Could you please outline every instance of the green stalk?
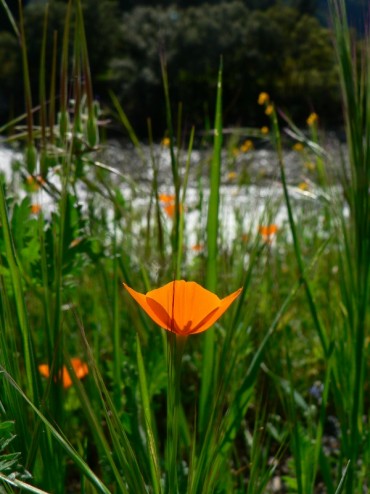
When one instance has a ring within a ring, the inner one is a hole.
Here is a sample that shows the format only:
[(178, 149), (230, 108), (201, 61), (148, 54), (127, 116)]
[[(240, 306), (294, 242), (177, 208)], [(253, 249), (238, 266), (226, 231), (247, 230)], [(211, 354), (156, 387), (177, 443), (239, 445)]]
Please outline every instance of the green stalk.
[(48, 18), (48, 11), (49, 5), (46, 3), (45, 10), (44, 23), (42, 43), (40, 60), (39, 85), (40, 113), (41, 141), (40, 166), (40, 172), (42, 176), (47, 176), (46, 141), (46, 127), (47, 123), (46, 110), (46, 91), (45, 78), (46, 66), (45, 62), (46, 52), (47, 28)]
[[(207, 230), (207, 253), (206, 276), (206, 288), (214, 292), (217, 290), (217, 271), (218, 236), (219, 222), (218, 216), (219, 210), (219, 194), (221, 162), (222, 136), (222, 61), (221, 59), (218, 75), (214, 135), (213, 156), (211, 168), (210, 187), (210, 194), (208, 207)], [(207, 331), (204, 338), (202, 374), (199, 409), (199, 428), (200, 432), (205, 430), (207, 413), (206, 412), (210, 405), (214, 381), (216, 382), (214, 358), (214, 331)]]
[(148, 390), (147, 381), (144, 363), (141, 350), (141, 344), (138, 334), (136, 338), (137, 352), (137, 361), (141, 394), (144, 416), (144, 420), (148, 446), (148, 456), (151, 474), (152, 486), (154, 494), (160, 494), (161, 492), (159, 458), (153, 429), (151, 408), (150, 405), (150, 398)]
[(178, 480), (177, 476), (178, 460), (179, 421), (180, 403), (180, 381), (182, 357), (186, 343), (187, 337), (177, 335), (171, 332), (167, 332), (168, 358), (167, 362), (168, 368), (167, 405), (167, 449), (166, 453), (167, 473), (168, 473), (167, 494), (178, 494)]
[(320, 406), (319, 419), (315, 441), (314, 455), (313, 462), (313, 469), (310, 488), (310, 492), (314, 492), (314, 490), (317, 472), (320, 460), (320, 456), (322, 452), (322, 441), (324, 430), (325, 421), (326, 415), (326, 410), (328, 402), (330, 383), (332, 372), (333, 356), (334, 344), (332, 343), (329, 348), (328, 363), (325, 375), (324, 387), (321, 404)]
[(138, 154), (144, 163), (146, 159), (139, 140), (136, 134), (134, 129), (131, 124), (118, 99), (113, 92), (110, 91), (109, 94), (112, 100), (113, 104), (116, 109), (118, 116), (126, 130), (132, 142), (133, 143)]
[(14, 295), (17, 313), (17, 317), (22, 339), (23, 349), (23, 354), (25, 367), (27, 386), (31, 399), (35, 399), (37, 392), (35, 385), (35, 374), (36, 374), (33, 356), (31, 336), (28, 325), (28, 319), (23, 291), (23, 284), (10, 228), (6, 206), (3, 180), (0, 180), (0, 223), (2, 226), (6, 256), (9, 267), (10, 275), (14, 291)]
[(114, 402), (117, 408), (120, 409), (122, 401), (121, 372), (121, 348), (120, 325), (118, 297), (118, 291), (120, 284), (118, 279), (117, 230), (117, 219), (114, 223), (113, 244), (113, 280), (112, 284), (113, 294), (113, 305), (112, 309), (113, 313), (113, 322), (112, 326), (113, 332), (113, 369), (114, 391)]
[(84, 78), (88, 112), (86, 127), (86, 135), (88, 144), (92, 147), (97, 146), (99, 136), (97, 122), (94, 105), (92, 82), (89, 61), (87, 45), (83, 17), (82, 5), (80, 0), (77, 0), (77, 29), (79, 33), (82, 67)]
[(191, 154), (193, 146), (195, 128), (193, 126), (190, 135), (186, 165), (184, 180), (180, 205), (180, 214), (179, 235), (179, 239), (177, 255), (177, 265), (179, 268), (179, 273), (181, 272), (182, 260), (184, 241), (184, 235), (185, 209), (186, 195), (190, 166)]
[(20, 24), (20, 38), (22, 57), (23, 78), (27, 120), (27, 136), (26, 159), (26, 164), (28, 172), (32, 174), (35, 172), (37, 160), (37, 152), (33, 140), (33, 124), (32, 101), (28, 61), (26, 40), (24, 28), (24, 24), (22, 0), (18, 0)]
[[(29, 492), (35, 494), (50, 494), (45, 491), (35, 487), (27, 483), (22, 481), (15, 478), (11, 479), (0, 473), (0, 479), (3, 483), (17, 488), (22, 490), (23, 491)], [(11, 492), (13, 491), (8, 491)]]
[(6, 1), (4, 0), (0, 0), (0, 2), (3, 7), (5, 11), (5, 13), (8, 18), (17, 37), (20, 38), (20, 33), (15, 20), (10, 9), (9, 8)]
[(71, 16), (72, 0), (69, 0), (68, 2), (63, 35), (63, 42), (61, 58), (60, 90), (60, 103), (59, 126), (59, 133), (62, 145), (66, 143), (66, 136), (69, 126), (69, 117), (67, 109), (68, 107), (68, 61), (69, 43), (70, 21)]
[(304, 287), (307, 299), (313, 319), (322, 347), (325, 357), (328, 353), (328, 345), (325, 330), (321, 322), (313, 295), (310, 283), (305, 275), (305, 270), (298, 236), (297, 232), (286, 179), (280, 131), (277, 118), (275, 107), (273, 107), (273, 111), (271, 117), (273, 132), (278, 159), (285, 202), (287, 210), (290, 228), (292, 234), (294, 250), (300, 276), (303, 282)]
[(57, 54), (57, 31), (54, 31), (53, 38), (53, 52), (51, 74), (50, 91), (49, 112), (48, 117), (49, 121), (50, 143), (53, 144), (54, 142), (54, 134), (55, 116), (56, 82), (56, 76)]
[(180, 271), (181, 267), (177, 264), (178, 256), (177, 258), (178, 249), (182, 248), (179, 244), (180, 207), (180, 180), (178, 170), (178, 163), (175, 156), (174, 149), (174, 132), (173, 128), (171, 107), (169, 91), (169, 86), (167, 74), (167, 68), (165, 59), (163, 55), (160, 57), (161, 65), (161, 70), (164, 90), (166, 111), (166, 118), (170, 142), (170, 148), (171, 164), (172, 176), (175, 194), (175, 208), (173, 228), (171, 238), (172, 238), (173, 266), (174, 279), (180, 279)]
[[(155, 205), (155, 215), (157, 222), (158, 237), (157, 241), (157, 245), (162, 263), (164, 264), (166, 260), (162, 220), (161, 215), (161, 210), (159, 201), (158, 186), (158, 166), (157, 161), (155, 155), (153, 151), (153, 138), (151, 121), (152, 120), (148, 119), (148, 134), (152, 167), (153, 171), (153, 181), (152, 192), (154, 197)], [(149, 253), (150, 249), (151, 239), (149, 229), (147, 230), (146, 247), (146, 252)], [(148, 212), (148, 227), (149, 225), (150, 213), (150, 209)]]
[(369, 197), (370, 175), (370, 99), (369, 95), (370, 85), (370, 62), (369, 33), (365, 39), (361, 69), (353, 58), (355, 47), (348, 25), (345, 2), (341, 0), (331, 0), (330, 6), (334, 23), (335, 41), (344, 106), (344, 110), (350, 166), (350, 181), (346, 183), (344, 192), (349, 200), (350, 214), (349, 232), (348, 237), (351, 243), (350, 248), (343, 261), (349, 271), (353, 270), (353, 288), (347, 301), (348, 311), (352, 316), (349, 322), (352, 335), (350, 342), (351, 361), (353, 362), (352, 393), (352, 407), (350, 415), (350, 434), (348, 438), (349, 448), (348, 456), (350, 460), (348, 467), (346, 487), (347, 493), (352, 493), (357, 483), (356, 474), (363, 432), (363, 423), (364, 393), (367, 372), (365, 344), (368, 328), (367, 315), (369, 296), (370, 270), (369, 264), (370, 254), (370, 201)]

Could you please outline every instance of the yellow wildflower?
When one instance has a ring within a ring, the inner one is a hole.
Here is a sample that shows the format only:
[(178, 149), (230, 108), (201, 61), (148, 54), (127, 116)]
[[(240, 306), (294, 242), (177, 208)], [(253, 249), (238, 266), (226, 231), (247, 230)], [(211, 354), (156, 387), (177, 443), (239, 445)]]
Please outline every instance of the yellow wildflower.
[(267, 135), (269, 132), (269, 128), (267, 126), (263, 126), (260, 130), (260, 131), (263, 135)]
[(310, 126), (311, 126), (318, 121), (318, 115), (314, 112), (312, 112), (308, 117), (306, 121), (309, 127)]
[(316, 167), (315, 163), (311, 162), (306, 162), (305, 161), (304, 166), (307, 170), (312, 172), (313, 171), (314, 171)]
[(273, 104), (269, 104), (266, 106), (265, 113), (265, 114), (269, 116), (272, 115), (273, 111), (274, 111), (274, 107)]
[(254, 146), (252, 141), (248, 139), (249, 140), (243, 141), (245, 142), (241, 145), (240, 150), (244, 153), (248, 152), (249, 150), (253, 149)]
[(234, 171), (232, 171), (227, 174), (227, 179), (229, 180), (233, 180), (237, 178), (237, 173)]
[(304, 148), (304, 145), (300, 142), (296, 142), (292, 147), (293, 150), (298, 152), (302, 152)]
[(168, 137), (164, 137), (161, 142), (161, 145), (164, 147), (169, 147), (170, 145), (170, 138)]
[(309, 186), (306, 182), (302, 182), (298, 184), (298, 188), (303, 191), (307, 191), (309, 190)]
[(259, 105), (263, 105), (267, 103), (268, 103), (270, 98), (268, 93), (266, 92), (261, 92), (259, 95), (258, 99), (258, 103)]

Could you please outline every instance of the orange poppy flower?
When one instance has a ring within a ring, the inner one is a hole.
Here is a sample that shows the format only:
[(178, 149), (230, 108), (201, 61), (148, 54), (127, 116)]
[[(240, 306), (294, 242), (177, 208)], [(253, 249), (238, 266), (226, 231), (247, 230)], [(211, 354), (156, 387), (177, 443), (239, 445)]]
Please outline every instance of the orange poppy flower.
[[(88, 365), (78, 358), (71, 358), (71, 364), (73, 368), (78, 379), (84, 378), (88, 373)], [(63, 387), (66, 389), (72, 386), (73, 382), (65, 365), (63, 367), (61, 375), (62, 377)], [(48, 364), (42, 364), (38, 366), (40, 374), (44, 377), (48, 378), (50, 375), (50, 370)]]
[(36, 203), (35, 203), (30, 206), (31, 209), (31, 213), (34, 214), (38, 214), (41, 210), (42, 209), (40, 204)]
[(164, 210), (166, 213), (168, 217), (173, 218), (175, 211), (175, 205), (170, 203), (164, 206)]
[(151, 318), (156, 323), (161, 327), (178, 335), (188, 335), (202, 332), (208, 329), (219, 319), (241, 292), (241, 288), (233, 293), (222, 299), (204, 288), (195, 282), (187, 282), (183, 280), (177, 280), (169, 283), (162, 287), (143, 294), (136, 291), (124, 284), (125, 288), (134, 299)]
[(169, 203), (173, 203), (175, 200), (175, 195), (173, 194), (159, 194), (159, 201), (165, 204)]
[(271, 225), (264, 226), (260, 226), (259, 228), (259, 232), (263, 238), (266, 242), (271, 242), (272, 238), (271, 237), (277, 233), (278, 229), (277, 225), (275, 224), (269, 224)]
[[(169, 218), (173, 218), (175, 214), (175, 204), (173, 203), (168, 203), (164, 205), (163, 208), (165, 212)], [(183, 210), (181, 203), (179, 206), (179, 212), (181, 213)]]
[(195, 252), (200, 252), (204, 250), (204, 245), (202, 244), (196, 244), (191, 247), (191, 249)]

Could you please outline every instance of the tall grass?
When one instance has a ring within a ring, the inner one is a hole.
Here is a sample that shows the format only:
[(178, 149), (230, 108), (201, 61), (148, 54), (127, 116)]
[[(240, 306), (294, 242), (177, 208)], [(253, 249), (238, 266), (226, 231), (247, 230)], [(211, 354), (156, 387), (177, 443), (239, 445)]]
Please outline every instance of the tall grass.
[[(370, 164), (369, 47), (367, 39), (360, 63), (353, 59), (354, 47), (342, 2), (331, 2), (347, 133), (348, 167), (343, 167), (348, 178), (339, 189), (330, 174), (330, 153), (319, 147), (317, 132), (309, 137), (290, 122), (292, 135), (304, 143), (319, 167), (315, 190), (297, 201), (292, 192), (298, 189), (285, 169), (286, 138), (281, 132), (278, 110), (273, 105), (266, 117), (271, 129), (268, 137), (254, 128), (252, 138), (276, 152), (286, 216), (268, 235), (262, 234), (280, 217), (279, 204), (267, 200), (262, 214), (243, 208), (243, 196), (250, 194), (238, 169), (240, 186), (230, 213), (236, 224), (236, 238), (227, 238), (221, 216), (225, 192), (228, 142), (222, 127), (222, 64), (216, 81), (213, 141), (205, 151), (208, 157), (195, 166), (191, 159), (196, 132), (193, 128), (186, 142), (181, 131), (181, 104), (174, 120), (164, 54), (161, 60), (170, 147), (153, 142), (151, 124), (148, 120), (149, 147), (142, 146), (118, 99), (112, 94), (113, 110), (136, 148), (138, 162), (152, 182), (138, 181), (95, 156), (99, 143), (98, 106), (94, 103), (81, 1), (68, 1), (63, 33), (54, 34), (52, 60), (46, 60), (47, 6), (40, 63), (39, 112), (34, 112), (29, 82), (26, 39), (21, 8), (19, 27), (2, 0), (1, 4), (20, 38), (24, 73), (26, 135), (21, 128), (9, 140), (22, 139), (26, 153), (11, 173), (21, 186), (15, 189), (2, 176), (0, 191), (0, 487), (6, 492), (98, 492), (174, 494), (295, 492), (305, 494), (325, 491), (331, 494), (362, 492), (369, 481), (368, 352), (370, 233), (369, 196)], [(184, 339), (158, 328), (123, 292), (122, 282), (143, 292), (180, 278), (196, 281), (221, 297), (243, 287), (237, 302), (210, 330)], [(81, 378), (71, 359), (77, 357), (88, 365), (88, 375)], [(168, 218), (160, 195), (173, 196), (173, 216)], [(164, 155), (169, 158), (171, 182), (161, 182)], [(198, 213), (195, 232), (189, 230), (190, 215)], [(63, 41), (59, 67), (56, 47), (58, 37)], [(230, 138), (230, 146), (236, 146), (244, 129)], [(189, 238), (192, 234), (203, 243), (194, 250)], [(48, 365), (47, 377), (40, 375), (39, 365)], [(51, 71), (50, 88), (46, 87), (46, 72)], [(57, 94), (56, 73), (62, 75)]]

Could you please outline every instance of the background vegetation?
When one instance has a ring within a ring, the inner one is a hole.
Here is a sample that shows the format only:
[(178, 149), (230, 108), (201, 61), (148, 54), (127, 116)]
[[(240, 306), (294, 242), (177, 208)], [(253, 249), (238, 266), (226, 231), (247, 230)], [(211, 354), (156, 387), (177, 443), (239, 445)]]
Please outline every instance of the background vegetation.
[[(333, 39), (328, 29), (329, 15), (327, 3), (316, 1), (246, 1), (138, 2), (107, 0), (84, 0), (83, 5), (90, 66), (95, 85), (96, 95), (103, 104), (110, 101), (108, 91), (113, 90), (140, 134), (146, 134), (146, 118), (151, 117), (155, 122), (155, 132), (164, 132), (165, 122), (159, 54), (166, 58), (174, 105), (182, 102), (186, 124), (204, 126), (209, 116), (220, 56), (224, 58), (224, 120), (226, 125), (260, 124), (260, 116), (256, 113), (254, 103), (260, 91), (267, 90), (299, 122), (304, 121), (305, 115), (314, 109), (329, 126), (336, 126), (340, 117), (337, 111), (339, 99), (338, 76), (333, 54)], [(0, 22), (0, 118), (4, 121), (23, 112), (22, 97), (22, 71), (18, 41), (6, 16), (2, 15)], [(45, 2), (29, 1), (24, 3), (25, 28), (29, 58), (31, 86), (34, 96), (38, 90), (39, 65)], [(52, 0), (49, 11), (46, 63), (50, 70), (53, 32), (58, 32), (57, 57), (61, 55), (62, 29), (66, 6), (66, 1)], [(364, 2), (352, 0), (349, 4), (351, 18), (360, 19), (365, 7)], [(17, 2), (8, 2), (15, 18), (19, 16)]]

